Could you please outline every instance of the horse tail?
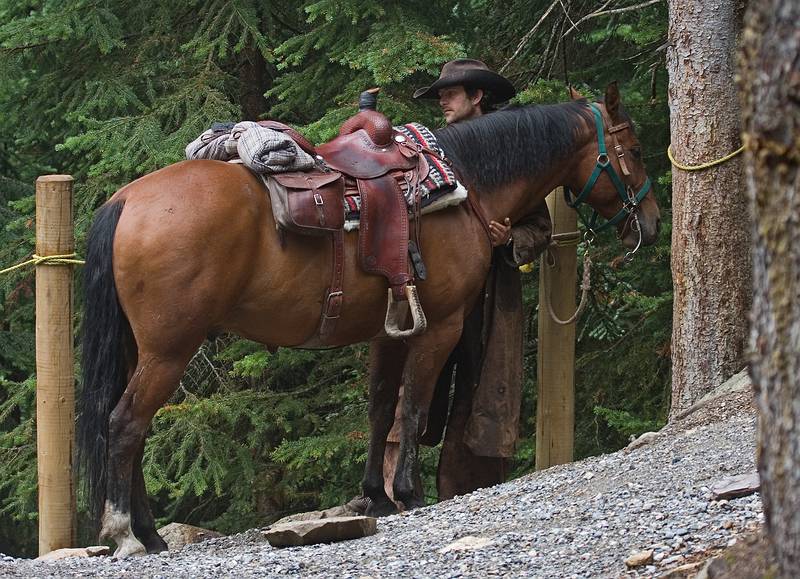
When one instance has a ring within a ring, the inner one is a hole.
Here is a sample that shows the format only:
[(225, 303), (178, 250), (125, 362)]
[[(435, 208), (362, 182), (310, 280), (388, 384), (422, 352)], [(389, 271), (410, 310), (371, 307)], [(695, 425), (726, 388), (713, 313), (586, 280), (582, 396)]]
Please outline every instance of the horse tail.
[(77, 445), (77, 459), (91, 518), (96, 524), (100, 521), (106, 497), (107, 455), (110, 415), (127, 386), (130, 353), (135, 344), (130, 326), (119, 302), (113, 275), (112, 259), (114, 235), (124, 206), (124, 200), (104, 205), (98, 210), (88, 236), (86, 262), (83, 271), (84, 299), (84, 314), (82, 326), (82, 385), (78, 400)]

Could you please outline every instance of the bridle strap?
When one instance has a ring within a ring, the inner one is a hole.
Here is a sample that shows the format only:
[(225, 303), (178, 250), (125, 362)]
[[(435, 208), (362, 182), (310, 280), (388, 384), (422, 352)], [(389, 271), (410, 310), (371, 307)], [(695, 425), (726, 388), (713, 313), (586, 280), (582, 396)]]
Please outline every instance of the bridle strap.
[[(573, 193), (568, 187), (564, 188), (565, 199), (568, 205), (575, 209), (585, 227), (594, 234), (616, 225), (622, 220), (635, 213), (640, 203), (651, 189), (652, 184), (648, 176), (636, 194), (626, 186), (612, 165), (606, 147), (603, 114), (595, 103), (588, 103), (594, 117), (598, 143), (598, 155), (595, 167), (586, 183), (579, 194), (573, 197)], [(607, 173), (610, 179), (623, 203), (622, 209), (605, 223), (598, 227), (595, 227), (600, 216), (597, 211), (593, 211), (592, 217), (588, 221), (578, 207), (585, 202), (603, 171)], [(630, 173), (624, 160), (624, 148), (617, 142), (616, 133), (629, 127), (629, 123), (625, 122), (610, 127), (609, 131), (611, 135), (612, 143), (624, 175), (629, 177)]]

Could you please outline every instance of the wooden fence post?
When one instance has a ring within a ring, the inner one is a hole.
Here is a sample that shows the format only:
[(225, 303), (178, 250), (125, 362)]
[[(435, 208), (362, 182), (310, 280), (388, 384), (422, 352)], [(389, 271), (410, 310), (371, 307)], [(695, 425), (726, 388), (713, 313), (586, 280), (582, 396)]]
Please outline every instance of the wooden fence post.
[[(73, 317), (73, 265), (38, 264), (36, 270), (37, 448), (39, 492), (39, 554), (74, 546), (76, 540), (75, 497), (72, 472), (74, 431), (74, 367), (72, 323)], [(66, 175), (49, 175), (38, 178), (36, 184), (36, 254), (41, 256), (70, 254), (74, 252), (72, 201), (73, 177)]]
[[(574, 444), (574, 404), (575, 324), (563, 325), (556, 324), (551, 318), (544, 299), (550, 298), (554, 313), (561, 319), (568, 319), (575, 311), (575, 300), (577, 273), (576, 267), (577, 257), (576, 248), (572, 246), (564, 247), (555, 246), (550, 250), (555, 259), (555, 265), (548, 264), (548, 253), (542, 256), (540, 270), (538, 327), (538, 389), (535, 466), (537, 470), (573, 461)], [(563, 190), (559, 188), (546, 197), (553, 225), (553, 234), (577, 231), (577, 213), (564, 201)]]

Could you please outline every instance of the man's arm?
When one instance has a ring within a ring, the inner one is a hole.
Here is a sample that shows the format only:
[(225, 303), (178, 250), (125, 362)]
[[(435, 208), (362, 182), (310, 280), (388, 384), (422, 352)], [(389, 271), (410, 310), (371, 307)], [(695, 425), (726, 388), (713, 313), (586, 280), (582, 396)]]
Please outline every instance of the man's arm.
[(509, 258), (515, 265), (521, 265), (533, 262), (543, 253), (550, 243), (552, 232), (552, 224), (547, 204), (543, 201), (533, 212), (511, 228), (511, 238)]

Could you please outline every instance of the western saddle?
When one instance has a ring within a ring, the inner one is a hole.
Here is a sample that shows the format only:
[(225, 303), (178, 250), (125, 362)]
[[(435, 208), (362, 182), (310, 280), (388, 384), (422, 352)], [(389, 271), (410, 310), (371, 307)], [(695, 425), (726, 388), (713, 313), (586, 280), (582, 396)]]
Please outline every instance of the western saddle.
[[(418, 184), (427, 177), (428, 166), (418, 146), (394, 130), (389, 120), (376, 110), (377, 88), (361, 94), (359, 112), (344, 123), (332, 141), (316, 147), (290, 127), (274, 121), (261, 121), (262, 126), (285, 132), (318, 161), (319, 168), (312, 171), (271, 174), (267, 179), (276, 222), (279, 226), (302, 234), (331, 236), (333, 248), (332, 278), (324, 299), (319, 332), (307, 345), (327, 345), (340, 314), (344, 296), (343, 281), (344, 259), (344, 190), (357, 190), (361, 197), (358, 249), (359, 262), (364, 272), (386, 276), (389, 285), (387, 310), (384, 328), (389, 338), (404, 338), (419, 334), (426, 329), (426, 320), (420, 304), (408, 258), (409, 245), (419, 241), (410, 239), (408, 207), (404, 190), (412, 192), (414, 215), (419, 215)], [(410, 307), (413, 324), (410, 329), (401, 329)]]

